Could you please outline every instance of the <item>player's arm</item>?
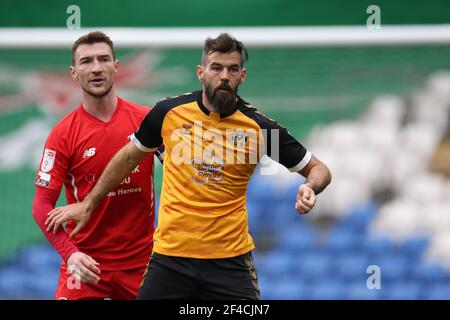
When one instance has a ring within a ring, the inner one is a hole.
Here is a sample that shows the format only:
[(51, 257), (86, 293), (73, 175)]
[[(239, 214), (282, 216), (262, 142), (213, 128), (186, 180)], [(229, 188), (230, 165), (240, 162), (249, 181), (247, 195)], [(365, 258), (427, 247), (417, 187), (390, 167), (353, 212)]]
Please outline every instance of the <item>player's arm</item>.
[(46, 224), (49, 230), (56, 232), (63, 223), (69, 220), (76, 222), (76, 226), (69, 236), (72, 237), (85, 226), (93, 211), (107, 194), (107, 193), (120, 184), (123, 179), (147, 156), (158, 149), (162, 144), (161, 130), (163, 121), (168, 109), (158, 103), (147, 115), (142, 122), (139, 128), (131, 137), (131, 142), (126, 145), (111, 159), (94, 188), (82, 202), (55, 209), (50, 212)]
[[(275, 121), (259, 113), (255, 113), (252, 117), (259, 123), (261, 128), (268, 130), (267, 136), (265, 143), (266, 153), (273, 159), (286, 167), (292, 172), (297, 172), (306, 178), (305, 183), (300, 186), (297, 194), (295, 206), (298, 213), (302, 214), (307, 213), (314, 207), (316, 199), (316, 195), (323, 191), (331, 181), (331, 173), (327, 166), (313, 155), (283, 127)], [(277, 147), (272, 148), (272, 144)], [(272, 139), (278, 139), (273, 142)]]
[(47, 213), (51, 211), (55, 206), (60, 194), (60, 191), (48, 189), (41, 187), (36, 187), (32, 207), (32, 215), (35, 221), (49, 242), (61, 256), (66, 263), (72, 253), (79, 251), (76, 245), (69, 240), (67, 234), (63, 230), (55, 234), (46, 230), (45, 221), (47, 218)]
[(32, 216), (49, 242), (61, 256), (63, 260), (81, 281), (91, 283), (95, 283), (99, 281), (98, 273), (99, 275), (98, 263), (91, 257), (81, 252), (77, 247), (69, 238), (64, 229), (57, 233), (47, 232), (45, 222), (47, 218), (47, 213), (54, 209), (56, 203), (60, 195), (64, 178), (66, 177), (69, 164), (70, 153), (67, 149), (68, 144), (64, 137), (59, 126), (56, 126), (50, 133), (45, 144), (43, 156), (37, 173), (35, 182), (36, 188), (33, 200), (32, 211)]
[(91, 214), (103, 199), (112, 189), (120, 184), (123, 179), (133, 171), (140, 162), (154, 150), (143, 151), (138, 148), (134, 142), (130, 142), (114, 155), (103, 172), (96, 185), (82, 202), (69, 205), (62, 207), (56, 208), (49, 212), (46, 222), (47, 230), (53, 230), (54, 234), (65, 221), (72, 220), (78, 224), (76, 226), (70, 235), (72, 237), (85, 226), (89, 219)]
[(65, 232), (61, 230), (55, 234), (46, 230), (45, 221), (47, 217), (47, 213), (53, 209), (60, 195), (60, 191), (48, 189), (41, 187), (37, 187), (34, 196), (32, 210), (32, 215), (38, 225), (50, 243), (61, 256), (68, 266), (70, 271), (83, 282), (90, 283), (98, 283), (100, 271), (97, 266), (100, 265), (91, 257), (81, 252), (74, 243), (72, 243)]
[(331, 173), (328, 167), (313, 155), (311, 155), (311, 158), (308, 162), (298, 173), (305, 177), (306, 179), (305, 183), (299, 186), (295, 206), (297, 212), (302, 213), (307, 213), (314, 207), (316, 200), (316, 195), (322, 192), (330, 183), (332, 178)]

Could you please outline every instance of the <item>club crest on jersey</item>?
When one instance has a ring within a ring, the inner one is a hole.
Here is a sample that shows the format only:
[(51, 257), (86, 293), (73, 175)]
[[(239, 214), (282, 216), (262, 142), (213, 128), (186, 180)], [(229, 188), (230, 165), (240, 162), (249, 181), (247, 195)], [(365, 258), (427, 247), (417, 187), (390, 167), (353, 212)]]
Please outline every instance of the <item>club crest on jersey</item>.
[(240, 147), (244, 147), (246, 145), (248, 138), (248, 136), (243, 132), (237, 131), (232, 134), (232, 142), (234, 146)]
[(41, 166), (41, 171), (44, 172), (50, 172), (52, 169), (53, 168), (56, 155), (56, 151), (50, 149), (46, 149), (45, 148)]
[(92, 147), (84, 151), (83, 155), (83, 159), (85, 158), (94, 156), (96, 152), (96, 148), (94, 147)]

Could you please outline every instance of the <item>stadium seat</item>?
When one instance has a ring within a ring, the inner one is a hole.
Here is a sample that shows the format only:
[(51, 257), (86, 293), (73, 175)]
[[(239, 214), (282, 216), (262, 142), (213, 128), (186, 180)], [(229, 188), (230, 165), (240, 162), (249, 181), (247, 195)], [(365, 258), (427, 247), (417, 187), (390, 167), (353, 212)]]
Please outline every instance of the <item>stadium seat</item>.
[(260, 276), (259, 282), (261, 294), (261, 299), (268, 300), (272, 300), (281, 299), (286, 300), (299, 299), (303, 299), (306, 297), (308, 288), (302, 280), (297, 279), (283, 280), (277, 279), (267, 280)]
[(262, 204), (269, 203), (274, 200), (273, 193), (274, 195), (273, 184), (268, 179), (256, 175), (252, 177), (249, 183), (247, 193), (247, 199), (256, 201)]
[(425, 294), (424, 298), (426, 299), (435, 300), (450, 300), (450, 284), (437, 284), (428, 288), (425, 292)]
[(369, 201), (365, 203), (353, 208), (337, 223), (336, 227), (342, 226), (351, 229), (355, 232), (365, 233), (368, 225), (376, 216), (378, 209), (378, 204), (373, 201)]
[(383, 282), (389, 283), (401, 280), (406, 280), (408, 277), (410, 268), (412, 263), (407, 258), (392, 254), (393, 255), (389, 255), (374, 257), (370, 258), (369, 263), (373, 265), (379, 266), (381, 271), (381, 278)]
[(424, 235), (419, 235), (406, 239), (404, 243), (402, 244), (400, 249), (402, 253), (406, 255), (410, 258), (419, 259), (425, 251), (429, 244), (429, 237), (428, 237)]
[(367, 267), (370, 265), (366, 256), (363, 252), (358, 253), (351, 253), (344, 254), (335, 258), (333, 262), (333, 274), (341, 278), (346, 281), (355, 281), (359, 280), (365, 283), (368, 276), (367, 271)]
[(344, 296), (346, 299), (357, 300), (375, 300), (380, 299), (381, 295), (381, 290), (384, 288), (376, 289), (377, 288), (369, 289), (367, 285), (366, 281), (363, 281), (359, 280), (357, 281), (349, 283), (351, 284), (346, 285), (346, 290)]
[(294, 272), (299, 273), (307, 280), (316, 279), (329, 278), (332, 265), (331, 264), (331, 259), (330, 255), (319, 253), (313, 252), (309, 252), (296, 256), (292, 257), (294, 269)]
[(415, 282), (398, 282), (394, 284), (383, 288), (382, 287), (383, 298), (391, 300), (413, 300), (422, 299), (424, 290), (421, 285)]
[(271, 251), (266, 255), (258, 258), (259, 263), (257, 266), (258, 273), (262, 274), (266, 277), (275, 277), (280, 274), (289, 273), (293, 271), (293, 258), (291, 254), (285, 251)]
[(311, 289), (310, 298), (316, 300), (337, 300), (344, 299), (345, 295), (345, 287), (343, 283), (334, 279), (330, 278), (330, 279), (320, 281), (311, 285)]
[(347, 225), (342, 224), (336, 228), (332, 229), (327, 235), (325, 243), (325, 247), (330, 253), (334, 254), (338, 254), (344, 252), (351, 252), (360, 250), (364, 239), (364, 235), (359, 233), (355, 232), (356, 230), (351, 227), (353, 226)]
[(314, 247), (316, 234), (315, 230), (310, 226), (306, 224), (293, 224), (282, 231), (276, 233), (277, 239), (276, 249), (283, 249), (289, 250), (292, 254), (304, 252), (305, 250), (309, 250)]
[(26, 292), (25, 288), (27, 284), (24, 275), (24, 271), (20, 272), (15, 268), (7, 267), (3, 267), (0, 271), (0, 298), (5, 299), (14, 299), (21, 298), (24, 292)]
[(412, 278), (427, 284), (434, 284), (439, 283), (450, 277), (450, 273), (446, 272), (442, 265), (435, 262), (426, 261), (420, 260), (412, 267), (411, 274)]
[(24, 289), (23, 295), (28, 295), (28, 298), (50, 299), (54, 299), (54, 296), (57, 284), (59, 273), (51, 272), (36, 274), (31, 273), (27, 274), (23, 277), (26, 279), (26, 285)]
[(280, 203), (276, 206), (272, 206), (267, 215), (267, 219), (274, 228), (279, 232), (283, 232), (284, 229), (294, 224), (296, 225), (300, 224), (305, 223), (306, 217), (299, 216), (295, 209), (294, 205), (295, 201), (291, 201), (288, 203)]
[(393, 251), (394, 249), (394, 245), (387, 237), (369, 236), (368, 237), (364, 239), (364, 243), (362, 245), (363, 250), (368, 254), (372, 256), (376, 256), (385, 255)]

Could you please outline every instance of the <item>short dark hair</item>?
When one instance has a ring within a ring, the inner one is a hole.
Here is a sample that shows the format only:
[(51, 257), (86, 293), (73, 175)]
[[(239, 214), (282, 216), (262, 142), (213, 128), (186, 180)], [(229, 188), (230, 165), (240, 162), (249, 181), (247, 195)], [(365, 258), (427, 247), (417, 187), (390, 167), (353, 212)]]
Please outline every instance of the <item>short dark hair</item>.
[(113, 43), (111, 39), (104, 33), (100, 31), (94, 31), (82, 36), (78, 39), (76, 40), (72, 46), (72, 65), (75, 65), (75, 53), (78, 47), (83, 44), (89, 44), (100, 43), (102, 42), (108, 44), (112, 51), (114, 61), (115, 59), (115, 55)]
[(243, 43), (239, 41), (227, 33), (221, 33), (218, 37), (214, 38), (206, 38), (203, 48), (202, 65), (205, 65), (206, 61), (208, 55), (214, 52), (230, 53), (235, 51), (240, 53), (241, 57), (241, 68), (248, 59), (248, 55), (247, 50), (243, 44)]

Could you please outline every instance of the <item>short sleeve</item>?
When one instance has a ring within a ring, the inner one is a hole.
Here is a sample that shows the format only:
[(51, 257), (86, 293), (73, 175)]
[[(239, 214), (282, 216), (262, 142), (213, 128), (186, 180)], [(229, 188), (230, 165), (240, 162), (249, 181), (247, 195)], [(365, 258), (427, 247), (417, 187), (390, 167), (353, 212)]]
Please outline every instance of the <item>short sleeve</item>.
[(141, 151), (148, 152), (154, 151), (155, 149), (160, 147), (162, 143), (162, 137), (161, 132), (164, 119), (165, 115), (167, 114), (168, 110), (160, 101), (150, 111), (143, 120), (140, 126), (131, 137), (131, 140)]
[(241, 111), (247, 116), (254, 120), (258, 124), (262, 131), (264, 139), (265, 153), (270, 157), (284, 166), (289, 170), (293, 172), (297, 172), (304, 168), (308, 163), (313, 155), (296, 139), (290, 134), (286, 128), (282, 126), (276, 121), (257, 111), (256, 108), (247, 105), (241, 106)]
[(61, 133), (56, 126), (50, 133), (45, 143), (43, 152), (39, 167), (36, 175), (35, 184), (37, 186), (46, 188), (60, 192), (63, 184), (66, 178), (69, 164), (69, 159), (67, 147), (68, 145), (64, 139), (65, 134)]

